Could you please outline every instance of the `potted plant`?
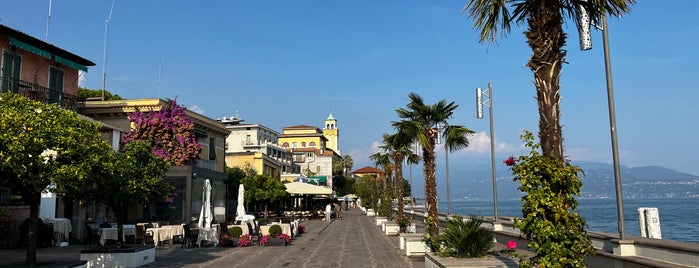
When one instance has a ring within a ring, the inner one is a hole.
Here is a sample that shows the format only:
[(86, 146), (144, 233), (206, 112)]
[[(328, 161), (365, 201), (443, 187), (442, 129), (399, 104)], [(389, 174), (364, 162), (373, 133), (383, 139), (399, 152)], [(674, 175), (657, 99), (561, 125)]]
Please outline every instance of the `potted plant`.
[(397, 217), (395, 221), (398, 225), (401, 233), (406, 233), (408, 228), (411, 224), (412, 223), (412, 219), (410, 217), (404, 216), (402, 217)]
[[(261, 245), (280, 246), (285, 246), (289, 243), (291, 239), (290, 236), (286, 235), (287, 234), (282, 234), (282, 230), (280, 225), (275, 224), (269, 227), (269, 235), (264, 236), (261, 240)], [(264, 244), (263, 242), (264, 239)]]
[(234, 247), (238, 245), (239, 239), (242, 234), (242, 228), (237, 226), (234, 226), (228, 230), (228, 233), (223, 235), (222, 240), (221, 238), (220, 246), (229, 247)]

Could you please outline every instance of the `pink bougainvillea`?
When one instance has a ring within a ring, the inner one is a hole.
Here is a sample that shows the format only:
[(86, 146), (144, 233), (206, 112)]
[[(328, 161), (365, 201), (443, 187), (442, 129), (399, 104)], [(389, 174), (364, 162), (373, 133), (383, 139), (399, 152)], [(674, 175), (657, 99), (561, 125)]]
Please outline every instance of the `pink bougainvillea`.
[(171, 165), (180, 166), (194, 163), (199, 157), (202, 147), (196, 140), (194, 132), (194, 124), (190, 121), (186, 115), (186, 108), (177, 104), (174, 100), (169, 100), (168, 104), (157, 111), (152, 110), (145, 112), (138, 110), (128, 115), (128, 117), (133, 126), (131, 130), (124, 134), (121, 139), (122, 145), (135, 140), (141, 140), (150, 142), (154, 154), (170, 162)]
[(511, 240), (507, 242), (506, 246), (508, 250), (514, 250), (517, 248), (517, 244), (516, 241), (512, 240)]

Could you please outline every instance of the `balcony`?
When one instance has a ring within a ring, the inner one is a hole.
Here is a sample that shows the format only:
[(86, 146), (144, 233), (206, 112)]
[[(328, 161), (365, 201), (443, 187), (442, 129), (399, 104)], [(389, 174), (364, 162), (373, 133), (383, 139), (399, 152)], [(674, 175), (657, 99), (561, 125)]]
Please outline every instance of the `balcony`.
[(52, 104), (56, 104), (65, 109), (75, 111), (77, 106), (77, 96), (69, 94), (56, 90), (40, 86), (37, 84), (24, 81), (8, 77), (0, 77), (0, 92), (12, 92), (36, 101)]

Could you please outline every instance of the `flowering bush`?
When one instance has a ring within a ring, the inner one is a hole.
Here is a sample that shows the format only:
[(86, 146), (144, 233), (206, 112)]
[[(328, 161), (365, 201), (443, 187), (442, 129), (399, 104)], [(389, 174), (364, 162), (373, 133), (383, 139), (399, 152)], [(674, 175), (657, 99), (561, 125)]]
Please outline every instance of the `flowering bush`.
[(291, 242), (291, 236), (282, 233), (277, 236), (277, 238), (282, 239), (284, 239), (285, 243), (288, 244)]
[(300, 234), (305, 233), (306, 229), (307, 228), (303, 225), (301, 223), (298, 227), (299, 232)]
[(244, 234), (242, 235), (241, 235), (238, 241), (238, 246), (243, 247), (251, 246), (252, 243), (251, 238), (249, 234)]
[(506, 245), (507, 249), (507, 250), (512, 251), (516, 249), (517, 248), (517, 244), (516, 241), (512, 240), (511, 240), (509, 241), (508, 241)]
[(260, 244), (261, 246), (265, 246), (269, 241), (269, 235), (264, 235), (260, 240)]
[(577, 166), (573, 166), (569, 162), (545, 156), (538, 152), (541, 145), (534, 142), (534, 135), (526, 129), (520, 137), (531, 151), (528, 155), (515, 158), (511, 157), (503, 162), (510, 167), (514, 176), (513, 180), (521, 182), (518, 189), (526, 194), (521, 198), (523, 218), (515, 220), (514, 226), (520, 229), (521, 235), (529, 240), (527, 246), (535, 252), (536, 256), (529, 259), (521, 259), (519, 265), (523, 267), (545, 266), (586, 267), (584, 263), (584, 257), (595, 252), (585, 230), (586, 224), (576, 211), (578, 204), (574, 196), (579, 196), (582, 183), (577, 174), (583, 171)]
[(219, 241), (218, 245), (219, 247), (228, 246), (232, 246), (233, 244), (232, 242), (233, 240), (234, 239), (227, 234), (224, 234)]

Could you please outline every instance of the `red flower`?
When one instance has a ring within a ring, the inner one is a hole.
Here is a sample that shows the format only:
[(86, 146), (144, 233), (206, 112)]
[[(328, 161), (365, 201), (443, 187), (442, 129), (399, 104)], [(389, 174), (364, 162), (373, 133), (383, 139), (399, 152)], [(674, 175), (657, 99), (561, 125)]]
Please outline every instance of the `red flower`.
[(503, 162), (508, 166), (513, 166), (515, 165), (515, 161), (514, 157), (510, 156), (509, 158), (504, 161)]
[(510, 240), (509, 242), (508, 240), (507, 246), (506, 244), (508, 250), (515, 250), (517, 247), (516, 241), (512, 240)]

